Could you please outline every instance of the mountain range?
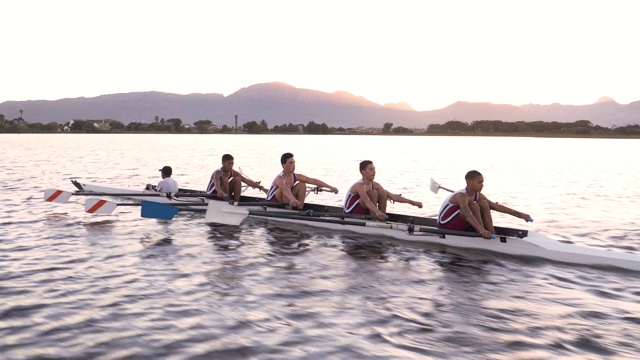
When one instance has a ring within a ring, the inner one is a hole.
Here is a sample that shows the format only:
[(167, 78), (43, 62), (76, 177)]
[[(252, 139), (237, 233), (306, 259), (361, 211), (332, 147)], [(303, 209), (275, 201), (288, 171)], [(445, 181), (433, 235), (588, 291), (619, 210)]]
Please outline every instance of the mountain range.
[(476, 120), (571, 122), (579, 120), (588, 120), (595, 124), (607, 127), (640, 123), (640, 100), (625, 105), (616, 103), (613, 99), (604, 97), (594, 104), (584, 105), (562, 105), (557, 103), (549, 105), (526, 104), (521, 106), (486, 103), (458, 102), (441, 109), (426, 111), (416, 111), (405, 103), (382, 105), (343, 91), (331, 93), (299, 88), (283, 83), (262, 83), (243, 88), (227, 96), (220, 94), (195, 94), (183, 95), (159, 92), (137, 92), (52, 100), (6, 101), (0, 104), (0, 114), (4, 114), (7, 119), (18, 117), (23, 109), (22, 117), (29, 123), (67, 122), (73, 119), (115, 119), (127, 124), (134, 121), (149, 123), (157, 116), (165, 119), (180, 118), (185, 124), (207, 119), (218, 125), (234, 124), (234, 116), (238, 114), (238, 124), (254, 121), (266, 120), (270, 127), (289, 123), (306, 124), (311, 121), (335, 127), (380, 127), (387, 122), (411, 128), (425, 128), (431, 124), (442, 124), (450, 120), (469, 122)]

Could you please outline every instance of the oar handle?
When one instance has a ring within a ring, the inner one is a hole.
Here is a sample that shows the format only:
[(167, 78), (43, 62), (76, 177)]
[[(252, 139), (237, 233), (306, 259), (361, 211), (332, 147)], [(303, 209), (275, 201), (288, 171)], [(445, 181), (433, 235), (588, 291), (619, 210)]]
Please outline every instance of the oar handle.
[(174, 194), (167, 193), (167, 197), (171, 198), (171, 197), (175, 198), (186, 197), (210, 197), (215, 195), (209, 193), (203, 192), (185, 193), (181, 193), (179, 192)]
[(337, 190), (333, 190), (321, 187), (309, 187), (307, 188), (308, 192), (314, 192), (312, 193), (317, 194), (320, 192), (331, 192), (335, 194), (337, 194), (340, 192), (336, 189)]
[[(370, 218), (374, 220), (379, 220), (379, 217), (376, 215), (372, 215), (374, 216), (365, 216), (365, 218)], [(389, 216), (385, 214), (384, 221), (387, 221), (389, 218)]]
[(292, 206), (291, 202), (271, 202), (267, 201), (257, 202), (236, 202), (230, 201), (229, 204), (236, 206)]
[(454, 191), (445, 187), (444, 187), (440, 185), (438, 185), (439, 187), (440, 188), (449, 192), (453, 193)]
[[(364, 214), (349, 214), (337, 212), (325, 212), (310, 210), (303, 210), (301, 211), (270, 211), (269, 213), (273, 215), (277, 215), (290, 216), (294, 215), (297, 216), (304, 216), (313, 218), (318, 217), (346, 218), (352, 218), (368, 220), (372, 219), (374, 220), (378, 220), (378, 216), (376, 215), (373, 216)], [(389, 216), (385, 214), (385, 220), (389, 220)], [(253, 213), (264, 211), (260, 210), (258, 211), (253, 211)]]
[[(452, 230), (436, 228), (431, 227), (419, 226), (414, 226), (414, 232), (421, 232), (438, 234), (447, 235), (452, 235), (470, 237), (483, 237), (480, 233), (472, 231)], [(491, 239), (496, 239), (497, 235), (495, 234), (491, 234)]]

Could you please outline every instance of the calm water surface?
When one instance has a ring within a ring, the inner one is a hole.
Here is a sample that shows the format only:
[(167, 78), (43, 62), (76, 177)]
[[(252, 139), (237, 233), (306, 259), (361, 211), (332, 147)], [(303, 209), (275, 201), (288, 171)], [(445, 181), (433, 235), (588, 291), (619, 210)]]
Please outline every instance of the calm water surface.
[(495, 223), (538, 231), (556, 239), (618, 251), (640, 253), (640, 212), (638, 208), (640, 165), (630, 155), (640, 153), (640, 140), (433, 137), (192, 135), (86, 135), (0, 134), (0, 184), (3, 194), (0, 237), (0, 359), (66, 358), (128, 359), (133, 358), (200, 359), (359, 359), (488, 358), (492, 359), (637, 358), (640, 351), (640, 274), (425, 246), (397, 245), (384, 239), (249, 219), (240, 228), (206, 224), (202, 215), (180, 215), (170, 222), (139, 218), (139, 210), (124, 207), (105, 217), (83, 213), (83, 199), (72, 198), (70, 204), (53, 204), (42, 201), (44, 188), (73, 189), (69, 179), (136, 187), (159, 180), (159, 167), (173, 165), (175, 179), (184, 187), (203, 189), (223, 153), (233, 153), (237, 165), (249, 176), (268, 185), (280, 169), (279, 156), (288, 150), (296, 155), (297, 172), (321, 179), (341, 189), (340, 195), (311, 195), (311, 202), (340, 206), (346, 188), (359, 178), (358, 162), (366, 158), (375, 161), (378, 181), (388, 189), (424, 203), (423, 210), (403, 204), (389, 205), (392, 212), (433, 215), (447, 194), (429, 192), (429, 177), (450, 188), (462, 188), (466, 171), (474, 168), (485, 174), (485, 193), (489, 198), (528, 213), (536, 220), (531, 225), (498, 213)]

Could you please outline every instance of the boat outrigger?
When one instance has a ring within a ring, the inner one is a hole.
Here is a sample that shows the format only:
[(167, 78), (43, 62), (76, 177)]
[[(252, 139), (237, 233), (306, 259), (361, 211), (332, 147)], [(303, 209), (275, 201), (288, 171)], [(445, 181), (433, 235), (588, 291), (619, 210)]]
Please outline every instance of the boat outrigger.
[[(184, 190), (182, 197), (194, 196), (189, 200), (173, 196), (161, 196), (157, 193), (138, 190), (125, 189), (73, 181), (79, 191), (72, 194), (115, 196), (141, 200), (137, 205), (141, 206), (142, 217), (168, 219), (172, 218), (180, 211), (189, 211), (206, 212), (206, 222), (239, 226), (247, 217), (258, 218), (330, 229), (384, 237), (414, 243), (431, 243), (451, 247), (475, 249), (524, 257), (535, 257), (559, 262), (591, 266), (608, 267), (640, 271), (640, 254), (623, 253), (559, 242), (537, 232), (505, 227), (495, 227), (496, 233), (493, 239), (482, 239), (479, 233), (438, 229), (434, 218), (412, 216), (388, 213), (386, 221), (378, 221), (369, 216), (344, 214), (341, 207), (306, 203), (303, 210), (287, 210), (276, 204), (267, 203), (263, 198), (242, 196), (239, 203), (214, 200), (206, 197), (204, 193), (192, 190)], [(45, 190), (45, 199), (57, 190)]]

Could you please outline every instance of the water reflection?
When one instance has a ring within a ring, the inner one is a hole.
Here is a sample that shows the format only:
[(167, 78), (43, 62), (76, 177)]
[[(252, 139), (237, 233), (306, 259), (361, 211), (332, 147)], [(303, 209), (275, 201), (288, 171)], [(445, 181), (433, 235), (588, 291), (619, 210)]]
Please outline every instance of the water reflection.
[(264, 220), (263, 225), (265, 230), (265, 241), (271, 246), (273, 255), (287, 255), (291, 256), (295, 255), (299, 255), (308, 251), (310, 247), (309, 242), (313, 236), (308, 233), (309, 228), (307, 227), (307, 231), (302, 231), (297, 228), (303, 229), (294, 224), (288, 224), (280, 222), (269, 222), (269, 220)]
[(355, 235), (343, 235), (341, 236), (343, 245), (342, 250), (347, 254), (355, 259), (362, 260), (374, 260), (384, 262), (388, 260), (387, 251), (389, 245), (375, 240), (371, 240), (361, 236)]
[(168, 246), (173, 244), (174, 240), (173, 238), (169, 237), (165, 237), (158, 239), (153, 239), (149, 237), (144, 237), (140, 242), (142, 246), (146, 248), (154, 246)]
[(458, 274), (463, 276), (469, 272), (476, 274), (480, 273), (487, 272), (487, 265), (495, 265), (496, 263), (495, 256), (488, 254), (476, 253), (469, 251), (465, 251), (461, 249), (442, 249), (441, 254), (435, 262), (443, 270), (443, 274)]
[(115, 221), (113, 220), (97, 220), (95, 221), (91, 221), (87, 222), (84, 224), (87, 229), (87, 230), (108, 232), (113, 230), (115, 226)]
[(246, 286), (245, 283), (247, 275), (244, 268), (234, 261), (230, 261), (221, 266), (213, 266), (213, 269), (204, 272), (204, 276), (208, 282), (208, 288), (210, 292), (219, 297), (234, 297), (241, 298), (251, 294), (254, 291)]
[(238, 226), (233, 226), (210, 223), (206, 225), (209, 227), (208, 234), (208, 241), (212, 243), (218, 251), (236, 251), (245, 244), (240, 240), (241, 230)]
[[(43, 204), (41, 191), (33, 186), (71, 188), (70, 177), (127, 187), (157, 181), (157, 163), (176, 163), (178, 181), (188, 187), (201, 188), (211, 169), (201, 165), (228, 150), (228, 137), (212, 135), (24, 135), (8, 137), (0, 134), (0, 149), (9, 171), (1, 174), (0, 185), (22, 191), (4, 200), (5, 216), (0, 225), (0, 253), (3, 269), (0, 276), (4, 305), (0, 305), (5, 344), (0, 344), (0, 358), (95, 358), (100, 357), (209, 358), (217, 356), (236, 358), (369, 358), (392, 359), (447, 358), (636, 358), (640, 350), (640, 290), (635, 273), (572, 266), (533, 259), (456, 251), (316, 228), (250, 219), (240, 227), (206, 226), (201, 214), (182, 214), (172, 222), (141, 220), (135, 210), (123, 210), (113, 216), (88, 218), (79, 201), (63, 205)], [(640, 242), (637, 205), (620, 199), (638, 199), (640, 167), (619, 154), (637, 154), (640, 142), (613, 140), (526, 139), (431, 137), (304, 137), (305, 145), (293, 149), (303, 173), (315, 174), (344, 191), (351, 185), (358, 161), (366, 157), (372, 140), (395, 150), (377, 159), (380, 182), (426, 204), (423, 210), (396, 204), (392, 211), (422, 215), (436, 212), (446, 194), (432, 194), (423, 185), (430, 176), (452, 189), (462, 184), (461, 174), (474, 167), (484, 172), (488, 196), (540, 215), (526, 228), (576, 243), (638, 253)], [(269, 180), (279, 169), (277, 158), (291, 137), (236, 135), (233, 139), (243, 166), (256, 180)], [(461, 154), (470, 141), (489, 150), (485, 158), (451, 162), (449, 157), (423, 159), (426, 152), (444, 146)], [(562, 156), (533, 156), (523, 168), (520, 153), (503, 151), (516, 145), (537, 154), (554, 154), (569, 142), (575, 151)], [(314, 203), (340, 206), (344, 195), (312, 194)], [(507, 226), (524, 227), (515, 218), (497, 216), (495, 221)], [(171, 155), (164, 151), (168, 142), (174, 145)], [(355, 149), (345, 159), (344, 148)], [(318, 156), (317, 148), (325, 148), (325, 156)], [(104, 163), (113, 171), (104, 173)]]

